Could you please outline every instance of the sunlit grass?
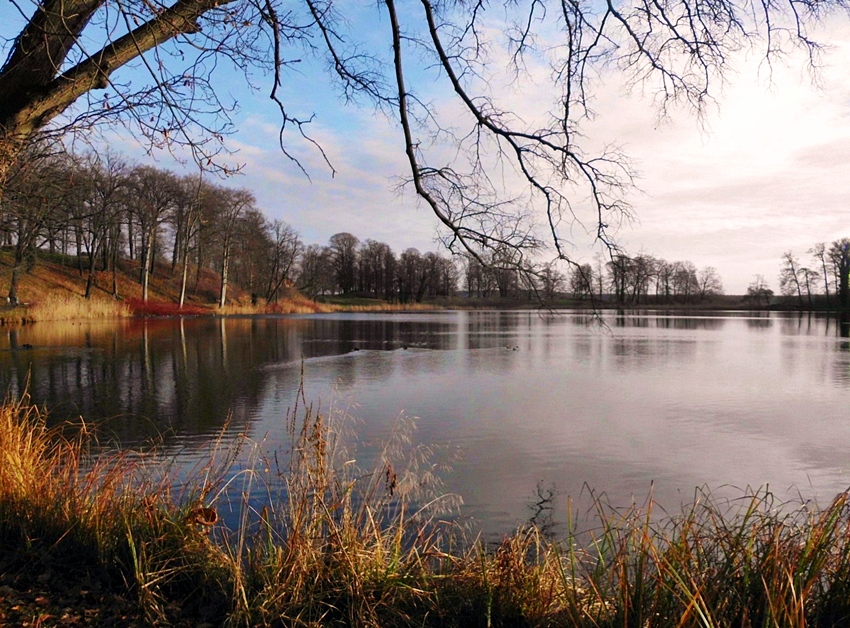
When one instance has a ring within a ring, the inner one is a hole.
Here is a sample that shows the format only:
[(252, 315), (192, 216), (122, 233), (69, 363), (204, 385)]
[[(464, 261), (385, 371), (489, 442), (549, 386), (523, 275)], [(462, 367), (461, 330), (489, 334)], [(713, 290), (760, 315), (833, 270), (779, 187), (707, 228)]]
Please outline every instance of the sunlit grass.
[[(494, 545), (468, 538), (456, 525), (440, 519), (457, 505), (453, 496), (443, 495), (431, 450), (414, 444), (411, 422), (401, 421), (368, 470), (358, 467), (350, 427), (343, 414), (317, 412), (302, 399), (287, 421), (292, 448), (268, 456), (251, 444), (211, 446), (208, 462), (179, 482), (158, 454), (102, 453), (85, 423), (48, 429), (44, 413), (23, 401), (0, 408), (0, 545), (6, 570), (48, 563), (101, 580), (134, 599), (149, 624), (188, 622), (236, 625), (471, 626), (841, 626), (850, 623), (850, 507), (845, 493), (823, 508), (779, 503), (767, 489), (746, 493), (731, 502), (715, 500), (708, 491), (698, 492), (694, 504), (670, 516), (652, 502), (619, 511), (597, 499), (595, 525), (580, 531), (570, 522), (566, 536), (556, 541), (529, 525)], [(228, 531), (220, 521), (227, 508), (236, 508), (238, 527)]]
[(188, 515), (196, 505), (189, 501), (179, 505), (171, 497), (168, 478), (147, 468), (145, 458), (126, 453), (92, 455), (96, 442), (84, 423), (48, 429), (44, 412), (22, 401), (0, 407), (0, 545), (6, 570), (36, 565), (55, 565), (68, 574), (86, 574), (103, 580), (107, 586), (120, 583), (138, 598), (141, 610), (151, 621), (165, 619), (165, 603), (193, 594), (213, 605), (223, 596), (228, 574), (226, 555), (208, 541)]
[(438, 309), (440, 307), (431, 304), (423, 303), (377, 303), (375, 304), (340, 306), (344, 311), (359, 312), (389, 312), (422, 311), (426, 311)]
[(212, 313), (212, 309), (208, 307), (204, 307), (193, 304), (187, 303), (182, 306), (175, 302), (149, 299), (148, 302), (138, 298), (132, 298), (127, 300), (127, 305), (132, 315), (145, 317), (146, 316), (190, 316), (209, 315)]
[(25, 317), (29, 322), (105, 319), (123, 318), (131, 316), (131, 311), (126, 303), (110, 298), (98, 298), (86, 299), (77, 295), (61, 294), (49, 294), (27, 307)]
[(217, 307), (213, 310), (215, 314), (224, 316), (243, 315), (286, 314), (301, 314), (325, 312), (331, 312), (333, 308), (323, 304), (314, 302), (302, 296), (293, 294), (293, 296), (270, 303), (261, 302), (255, 305), (249, 301), (228, 303), (223, 307)]

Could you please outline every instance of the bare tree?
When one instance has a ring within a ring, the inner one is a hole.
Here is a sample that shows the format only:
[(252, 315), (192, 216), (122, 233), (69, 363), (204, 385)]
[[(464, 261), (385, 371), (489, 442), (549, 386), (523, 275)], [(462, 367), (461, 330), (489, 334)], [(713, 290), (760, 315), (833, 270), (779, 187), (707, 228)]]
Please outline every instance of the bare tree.
[(377, 298), (382, 297), (389, 300), (393, 297), (394, 274), (395, 270), (394, 263), (395, 257), (389, 245), (368, 238), (361, 246), (359, 251), (360, 269), (359, 275), (361, 291), (371, 293)]
[(18, 286), (21, 273), (34, 263), (35, 249), (47, 223), (55, 219), (57, 208), (65, 208), (70, 203), (77, 201), (72, 197), (78, 193), (82, 180), (76, 173), (74, 164), (65, 156), (42, 152), (42, 146), (32, 145), (25, 158), (19, 161), (11, 172), (2, 199), (2, 206), (6, 228), (13, 243), (13, 257), (11, 277), (7, 301), (14, 306), (18, 304)]
[(296, 262), (303, 249), (303, 244), (296, 230), (282, 221), (276, 220), (269, 226), (268, 231), (271, 247), (266, 256), (266, 266), (264, 270), (265, 278), (265, 297), (268, 302), (273, 302), (277, 300), (283, 287), (292, 280)]
[[(540, 293), (544, 300), (551, 301), (559, 293), (563, 292), (567, 287), (567, 278), (565, 274), (559, 270), (557, 261), (555, 260), (542, 265), (535, 273), (540, 285)], [(588, 269), (590, 265), (585, 265)], [(585, 268), (580, 266), (576, 268)]]
[(196, 177), (184, 177), (180, 180), (176, 206), (179, 210), (174, 213), (174, 227), (175, 253), (181, 267), (180, 291), (178, 301), (179, 307), (182, 308), (185, 302), (187, 289), (190, 254), (193, 243), (197, 246), (197, 239), (204, 225), (203, 218), (203, 207), (204, 199), (208, 199), (216, 194), (214, 187), (204, 183), (203, 177), (201, 173)]
[(686, 303), (690, 301), (691, 296), (699, 293), (699, 284), (696, 266), (691, 261), (680, 261), (674, 263), (673, 277), (672, 278), (674, 295), (678, 297), (682, 302)]
[(254, 196), (250, 191), (243, 189), (235, 190), (223, 188), (219, 188), (217, 192), (221, 199), (221, 212), (217, 226), (221, 245), (220, 282), (218, 305), (223, 308), (226, 303), (226, 297), (232, 248), (236, 234), (237, 222), (244, 213), (256, 203)]
[[(442, 224), (445, 245), (480, 258), (483, 249), (507, 247), (520, 251), (541, 246), (544, 236), (560, 258), (569, 259), (565, 244), (577, 222), (591, 235), (610, 243), (609, 227), (630, 212), (624, 197), (634, 177), (629, 163), (615, 146), (592, 152), (582, 136), (601, 68), (618, 67), (628, 86), (641, 86), (652, 94), (662, 116), (671, 103), (684, 103), (701, 114), (735, 53), (759, 45), (768, 64), (796, 46), (807, 52), (814, 67), (819, 48), (807, 26), (846, 6), (841, 0), (777, 0), (647, 2), (624, 0), (599, 4), (537, 0), (493, 2), (421, 1), (402, 4), (386, 0), (374, 8), (328, 0), (130, 0), (118, 3), (101, 0), (19, 0), (9, 12), (20, 19), (21, 31), (2, 47), (7, 59), (0, 69), (0, 190), (6, 189), (6, 181), (20, 153), (38, 134), (63, 134), (115, 120), (127, 123), (151, 146), (185, 145), (204, 167), (228, 167), (214, 158), (230, 125), (229, 107), (215, 91), (215, 68), (230, 65), (245, 71), (247, 81), (267, 70), (269, 95), (281, 111), (281, 146), (288, 156), (288, 130), (306, 138), (310, 116), (298, 116), (282, 98), (289, 67), (302, 60), (329, 67), (346, 102), (368, 101), (400, 123), (399, 149), (406, 152), (409, 182)], [(526, 119), (490, 86), (532, 75), (531, 69), (549, 68), (551, 107)], [(372, 31), (358, 38), (358, 15), (374, 9), (386, 14), (384, 37)], [(429, 96), (446, 87), (455, 100), (443, 104)], [(453, 158), (446, 160), (445, 141), (454, 144)], [(139, 71), (148, 73), (148, 83), (138, 80)], [(528, 267), (521, 254), (512, 262)], [(137, 71), (132, 82), (126, 67)]]
[(334, 234), (330, 239), (328, 247), (331, 254), (331, 259), (335, 273), (336, 283), (341, 293), (347, 294), (353, 291), (357, 285), (358, 253), (359, 241), (357, 237), (347, 232)]
[(815, 245), (809, 252), (813, 257), (820, 269), (820, 275), (822, 276), (824, 284), (824, 293), (828, 304), (830, 300), (829, 279), (830, 274), (828, 270), (829, 258), (827, 252), (825, 243), (822, 242)]
[(583, 264), (573, 268), (570, 277), (570, 290), (575, 298), (584, 299), (593, 297), (594, 275), (593, 267), (589, 264)]
[[(85, 299), (90, 298), (92, 290), (96, 283), (97, 262), (101, 253), (107, 246), (110, 234), (115, 235), (115, 230), (125, 206), (127, 188), (129, 184), (129, 169), (124, 160), (108, 151), (101, 154), (89, 153), (79, 167), (86, 182), (86, 193), (81, 213), (78, 217), (81, 229), (83, 246), (88, 265), (85, 293)], [(113, 266), (113, 296), (117, 291), (114, 264)], [(82, 255), (83, 251), (78, 251), (78, 255)], [(115, 260), (112, 256), (113, 265)]]
[(715, 267), (709, 266), (699, 271), (698, 275), (699, 289), (699, 295), (700, 301), (704, 301), (707, 297), (712, 296), (722, 295), (724, 291), (721, 277)]
[(832, 243), (828, 251), (828, 256), (832, 263), (839, 301), (839, 307), (843, 309), (850, 309), (850, 239), (844, 238)]
[(748, 287), (745, 299), (759, 306), (768, 307), (774, 294), (773, 290), (769, 288), (768, 284), (763, 276), (759, 274), (754, 279)]
[(779, 279), (780, 293), (785, 296), (797, 295), (799, 305), (803, 306), (803, 288), (799, 274), (800, 266), (799, 260), (794, 256), (792, 251), (786, 251), (782, 257), (783, 265), (781, 269)]
[(297, 284), (299, 290), (314, 298), (319, 295), (323, 295), (334, 290), (335, 282), (330, 250), (326, 247), (315, 245), (309, 245), (302, 255)]
[(804, 267), (798, 268), (798, 276), (804, 292), (807, 298), (808, 307), (811, 311), (813, 307), (813, 295), (817, 293), (818, 289), (818, 283), (820, 280), (820, 274), (818, 271)]
[(663, 296), (663, 301), (665, 304), (670, 302), (673, 292), (673, 280), (677, 266), (665, 260), (658, 260), (658, 269), (656, 275), (656, 296)]
[(467, 292), (470, 297), (486, 298), (490, 296), (490, 292), (495, 288), (495, 283), (491, 273), (489, 273), (484, 263), (479, 259), (467, 254), (463, 256), (465, 267), (465, 277)]
[(136, 219), (141, 237), (140, 258), (140, 282), (142, 286), (142, 300), (147, 302), (149, 294), (150, 279), (154, 269), (157, 239), (161, 227), (168, 217), (178, 193), (178, 179), (174, 174), (147, 166), (138, 166), (131, 172), (130, 187), (135, 202), (132, 211)]
[(611, 260), (606, 264), (609, 278), (609, 284), (618, 304), (624, 304), (626, 300), (627, 290), (629, 283), (629, 268), (631, 264), (631, 259), (626, 255), (621, 253), (611, 256)]

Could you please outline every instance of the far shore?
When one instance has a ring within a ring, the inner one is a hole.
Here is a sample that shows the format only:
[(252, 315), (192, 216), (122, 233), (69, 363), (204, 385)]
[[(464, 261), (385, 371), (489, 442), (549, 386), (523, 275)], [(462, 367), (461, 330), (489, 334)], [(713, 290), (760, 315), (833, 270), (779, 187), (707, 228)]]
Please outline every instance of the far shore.
[(460, 296), (406, 303), (390, 302), (357, 295), (337, 295), (310, 300), (296, 293), (273, 303), (235, 302), (222, 308), (215, 305), (190, 302), (181, 306), (176, 302), (160, 298), (150, 299), (146, 302), (138, 298), (118, 299), (100, 297), (88, 300), (65, 291), (57, 291), (32, 302), (24, 302), (14, 306), (7, 304), (0, 306), (0, 325), (32, 324), (37, 322), (127, 318), (132, 317), (171, 317), (188, 316), (199, 317), (260, 316), (290, 314), (314, 314), (340, 312), (374, 313), (452, 310), (585, 310), (589, 312), (616, 312), (657, 311), (681, 314), (728, 311), (751, 312), (794, 312), (799, 314), (842, 315), (842, 310), (824, 303), (818, 303), (812, 308), (802, 307), (792, 300), (780, 298), (769, 305), (755, 305), (740, 296), (726, 296), (705, 301), (672, 303), (658, 302), (654, 297), (639, 303), (618, 303), (608, 295), (594, 299), (578, 299), (562, 296), (548, 301), (537, 298), (504, 298)]
[[(742, 295), (691, 296), (687, 299), (666, 297), (659, 295), (644, 295), (637, 299), (627, 295), (625, 302), (620, 302), (611, 294), (578, 297), (562, 293), (548, 295), (526, 290), (504, 297), (495, 292), (484, 295), (469, 295), (462, 292), (453, 296), (430, 297), (402, 302), (379, 299), (368, 293), (306, 296), (293, 287), (283, 290), (277, 299), (269, 302), (234, 285), (228, 286), (226, 305), (219, 308), (216, 297), (220, 279), (214, 272), (205, 270), (198, 275), (180, 303), (180, 278), (165, 264), (157, 268), (145, 300), (138, 279), (138, 270), (129, 263), (114, 273), (101, 271), (95, 276), (90, 299), (85, 299), (87, 277), (76, 267), (66, 262), (44, 258), (20, 275), (18, 290), (19, 305), (0, 305), (0, 325), (13, 325), (62, 320), (71, 321), (135, 317), (198, 316), (237, 316), (335, 312), (365, 312), (502, 309), (611, 311), (654, 310), (673, 312), (724, 311), (777, 311), (839, 313), (834, 294), (829, 300), (821, 294), (801, 302), (798, 297), (774, 297), (757, 301)], [(8, 251), (0, 251), (0, 285), (7, 291), (13, 269)]]

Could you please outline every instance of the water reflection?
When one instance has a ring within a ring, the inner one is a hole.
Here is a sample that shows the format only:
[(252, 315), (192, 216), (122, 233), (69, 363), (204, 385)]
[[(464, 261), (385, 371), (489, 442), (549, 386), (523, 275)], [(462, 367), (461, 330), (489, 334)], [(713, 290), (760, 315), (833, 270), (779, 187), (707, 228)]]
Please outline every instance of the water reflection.
[(274, 448), (286, 442), (283, 418), (293, 404), (303, 371), (308, 398), (326, 406), (334, 399), (349, 399), (365, 444), (383, 437), (400, 412), (419, 417), (419, 441), (449, 445), (462, 454), (447, 482), (492, 529), (509, 529), (529, 514), (525, 507), (541, 485), (561, 496), (579, 496), (586, 485), (624, 503), (642, 499), (653, 484), (656, 500), (673, 505), (690, 500), (695, 486), (725, 487), (769, 484), (823, 499), (850, 484), (845, 452), (850, 446), (846, 410), (850, 397), (850, 344), (843, 338), (848, 326), (827, 317), (794, 314), (619, 312), (604, 316), (605, 326), (583, 312), (561, 313), (475, 311), (467, 312), (126, 321), (119, 323), (35, 325), (5, 330), (0, 341), (0, 381), (13, 397), (28, 389), (34, 401), (52, 409), (54, 420), (82, 414), (87, 420), (108, 420), (108, 432), (125, 446), (135, 447), (162, 435), (169, 444), (204, 443), (227, 422)]

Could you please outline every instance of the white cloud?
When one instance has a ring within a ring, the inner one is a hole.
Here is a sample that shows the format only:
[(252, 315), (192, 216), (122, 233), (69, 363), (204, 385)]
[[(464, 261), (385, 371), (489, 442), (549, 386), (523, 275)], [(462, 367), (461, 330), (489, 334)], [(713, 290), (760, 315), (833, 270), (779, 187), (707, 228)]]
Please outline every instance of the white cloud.
[[(850, 46), (840, 25), (827, 24), (824, 31), (835, 47), (827, 54), (821, 90), (814, 88), (802, 69), (801, 59), (791, 58), (787, 67), (775, 67), (771, 83), (756, 58), (735, 58), (738, 73), (724, 87), (718, 110), (708, 111), (703, 130), (690, 112), (675, 111), (671, 120), (660, 123), (649, 100), (627, 93), (612, 73), (598, 89), (593, 104), (598, 118), (585, 126), (589, 148), (618, 144), (635, 160), (642, 177), (630, 198), (636, 218), (617, 231), (623, 246), (671, 260), (689, 259), (699, 266), (717, 266), (729, 293), (741, 293), (757, 272), (774, 281), (783, 251), (790, 249), (802, 258), (811, 245), (850, 234), (850, 90), (842, 71), (850, 64)], [(397, 192), (398, 178), (409, 174), (400, 132), (394, 123), (371, 111), (342, 106), (330, 86), (302, 77), (288, 86), (294, 107), (319, 113), (307, 130), (327, 154), (337, 173), (333, 177), (319, 150), (290, 133), (287, 147), (309, 172), (312, 182), (280, 152), (274, 108), (257, 97), (245, 98), (236, 136), (229, 143), (245, 166), (244, 174), (229, 183), (253, 189), (261, 206), (271, 217), (284, 219), (300, 231), (306, 241), (324, 243), (331, 234), (346, 230), (360, 237), (387, 241), (397, 252), (409, 246), (433, 250), (438, 221), (421, 206), (410, 189)], [(545, 64), (530, 61), (528, 79), (490, 84), (490, 93), (507, 103), (532, 127), (553, 101), (551, 80)], [(460, 106), (428, 82), (421, 89), (443, 108), (447, 126), (464, 118)], [(580, 226), (565, 232), (576, 236), (575, 256), (589, 261), (593, 253)], [(490, 60), (497, 72), (506, 68), (506, 58)], [(503, 173), (506, 187), (515, 185), (515, 172)]]

